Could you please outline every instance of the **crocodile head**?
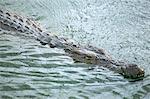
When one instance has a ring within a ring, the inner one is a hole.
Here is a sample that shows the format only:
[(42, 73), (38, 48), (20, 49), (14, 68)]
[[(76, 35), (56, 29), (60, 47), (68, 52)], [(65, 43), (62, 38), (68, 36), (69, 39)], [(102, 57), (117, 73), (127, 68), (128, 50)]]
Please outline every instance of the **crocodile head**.
[(144, 76), (145, 73), (143, 69), (139, 67), (135, 64), (128, 64), (126, 65), (121, 67), (121, 71), (123, 71), (121, 73), (124, 77), (134, 79), (145, 77)]

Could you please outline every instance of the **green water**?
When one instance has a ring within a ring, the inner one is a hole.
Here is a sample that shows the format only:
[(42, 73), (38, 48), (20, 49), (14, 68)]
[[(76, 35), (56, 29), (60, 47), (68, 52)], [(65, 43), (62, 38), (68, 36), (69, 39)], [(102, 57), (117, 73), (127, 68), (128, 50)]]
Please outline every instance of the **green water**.
[(38, 21), (46, 29), (59, 35), (71, 38), (82, 44), (90, 44), (107, 50), (116, 59), (138, 64), (141, 67), (145, 69), (146, 74), (144, 80), (133, 82), (129, 82), (129, 80), (124, 78), (118, 74), (103, 68), (95, 68), (93, 71), (88, 69), (94, 65), (79, 63), (74, 63), (72, 59), (66, 55), (62, 49), (51, 49), (41, 45), (40, 43), (31, 38), (18, 36), (8, 32), (0, 31), (0, 99), (144, 99), (150, 99), (150, 51), (150, 0), (0, 0), (0, 7), (3, 7), (9, 10)]

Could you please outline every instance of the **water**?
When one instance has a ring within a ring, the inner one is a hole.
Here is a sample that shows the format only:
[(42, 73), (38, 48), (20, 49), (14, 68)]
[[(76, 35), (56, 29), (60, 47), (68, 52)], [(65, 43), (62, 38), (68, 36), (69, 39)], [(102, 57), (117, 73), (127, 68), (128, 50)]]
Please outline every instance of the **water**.
[(150, 0), (0, 0), (0, 6), (27, 17), (32, 18), (40, 22), (44, 28), (59, 35), (69, 37), (67, 38), (72, 38), (78, 42), (84, 44), (89, 44), (103, 48), (112, 54), (116, 59), (138, 64), (140, 66), (145, 69), (146, 75), (143, 80), (134, 82), (129, 82), (129, 80), (124, 78), (118, 74), (103, 68), (96, 68), (93, 70), (88, 70), (92, 65), (80, 63), (74, 63), (72, 59), (66, 55), (62, 49), (51, 49), (41, 45), (36, 41), (27, 37), (15, 36), (13, 32), (9, 33), (9, 32), (0, 31), (0, 93), (1, 99), (71, 99), (134, 99), (149, 99), (150, 95), (150, 47)]

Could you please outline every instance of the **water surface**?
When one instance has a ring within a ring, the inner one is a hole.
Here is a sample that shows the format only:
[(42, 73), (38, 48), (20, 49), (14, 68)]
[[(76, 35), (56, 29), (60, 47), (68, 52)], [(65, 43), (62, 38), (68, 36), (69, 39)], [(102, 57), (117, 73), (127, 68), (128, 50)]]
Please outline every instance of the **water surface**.
[(146, 75), (143, 80), (134, 82), (129, 82), (129, 80), (124, 78), (118, 74), (103, 68), (96, 68), (93, 70), (88, 70), (92, 65), (81, 63), (74, 63), (72, 59), (66, 55), (62, 49), (51, 49), (41, 45), (40, 43), (31, 38), (18, 36), (13, 33), (14, 32), (0, 31), (0, 93), (1, 99), (74, 99), (140, 99), (142, 98), (149, 99), (150, 95), (150, 47), (150, 0), (0, 0), (0, 6), (14, 12), (33, 19), (41, 23), (42, 26), (48, 30), (57, 34), (63, 36), (73, 39), (82, 44), (90, 44), (107, 50), (116, 59), (138, 64), (141, 67), (145, 69)]

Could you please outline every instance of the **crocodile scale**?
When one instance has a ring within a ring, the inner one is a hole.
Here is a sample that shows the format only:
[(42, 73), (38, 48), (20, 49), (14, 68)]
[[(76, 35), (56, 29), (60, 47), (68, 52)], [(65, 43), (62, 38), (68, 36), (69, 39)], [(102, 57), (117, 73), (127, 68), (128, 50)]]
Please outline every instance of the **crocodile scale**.
[(28, 18), (23, 17), (16, 14), (3, 9), (0, 9), (0, 28), (4, 30), (11, 31), (16, 31), (21, 33), (32, 37), (41, 42), (41, 44), (46, 45), (46, 44), (50, 46), (52, 48), (56, 47), (57, 48), (61, 48), (65, 50), (65, 52), (77, 62), (92, 64), (105, 67), (116, 72), (121, 74), (125, 77), (132, 78), (137, 78), (142, 77), (144, 76), (144, 72), (142, 68), (139, 67), (135, 64), (129, 64), (124, 62), (116, 61), (118, 60), (113, 60), (109, 54), (104, 50), (96, 47), (90, 46), (82, 46), (73, 42), (70, 40), (63, 37), (59, 37), (55, 35), (48, 32), (41, 27), (40, 26), (38, 23)]

